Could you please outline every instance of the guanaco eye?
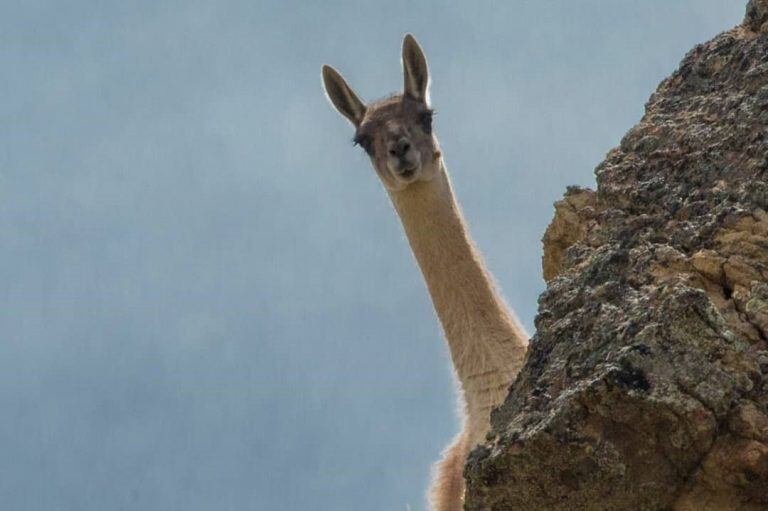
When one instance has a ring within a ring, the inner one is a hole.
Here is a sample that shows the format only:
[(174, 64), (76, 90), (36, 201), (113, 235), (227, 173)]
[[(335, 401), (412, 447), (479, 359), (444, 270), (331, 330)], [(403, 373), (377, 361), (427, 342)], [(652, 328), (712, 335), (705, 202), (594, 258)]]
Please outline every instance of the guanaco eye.
[(419, 123), (423, 131), (427, 134), (431, 134), (432, 130), (432, 124), (434, 112), (435, 111), (429, 110), (423, 112), (419, 114)]
[(354, 145), (360, 145), (370, 156), (372, 153), (373, 141), (371, 137), (367, 135), (362, 134), (360, 135), (356, 135), (353, 141)]

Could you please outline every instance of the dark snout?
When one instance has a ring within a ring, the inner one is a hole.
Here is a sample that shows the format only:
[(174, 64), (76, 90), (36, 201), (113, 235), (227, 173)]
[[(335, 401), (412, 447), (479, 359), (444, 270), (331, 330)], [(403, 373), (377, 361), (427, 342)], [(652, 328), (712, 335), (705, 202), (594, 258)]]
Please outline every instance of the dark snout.
[(412, 145), (409, 139), (403, 137), (395, 141), (389, 143), (389, 153), (393, 156), (400, 158), (404, 158)]
[(391, 171), (402, 178), (409, 179), (416, 175), (420, 162), (419, 154), (412, 142), (407, 136), (401, 136), (399, 137), (393, 137), (387, 145), (389, 154), (388, 165)]

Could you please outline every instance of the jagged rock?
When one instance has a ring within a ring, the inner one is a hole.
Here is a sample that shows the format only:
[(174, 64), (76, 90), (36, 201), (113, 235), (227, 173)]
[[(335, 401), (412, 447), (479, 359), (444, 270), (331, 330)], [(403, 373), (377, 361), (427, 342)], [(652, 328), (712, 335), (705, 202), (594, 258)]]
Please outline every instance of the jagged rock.
[(766, 31), (766, 22), (768, 22), (768, 3), (764, 0), (750, 0), (747, 7), (747, 14), (745, 20), (745, 26), (754, 31)]
[(768, 0), (750, 0), (744, 24), (694, 48), (648, 100), (645, 116), (596, 169), (598, 190), (569, 189), (545, 235), (544, 273), (549, 286), (541, 297), (535, 335), (526, 362), (505, 403), (492, 414), (493, 431), (487, 444), (472, 451), (466, 469), (466, 510), (606, 510), (768, 510), (768, 140)]
[(596, 195), (594, 191), (587, 189), (575, 187), (570, 187), (562, 200), (555, 203), (555, 217), (545, 232), (543, 240), (545, 248), (542, 262), (544, 279), (549, 282), (560, 273), (565, 262), (566, 250), (577, 242), (582, 241), (589, 229), (589, 223), (596, 215)]

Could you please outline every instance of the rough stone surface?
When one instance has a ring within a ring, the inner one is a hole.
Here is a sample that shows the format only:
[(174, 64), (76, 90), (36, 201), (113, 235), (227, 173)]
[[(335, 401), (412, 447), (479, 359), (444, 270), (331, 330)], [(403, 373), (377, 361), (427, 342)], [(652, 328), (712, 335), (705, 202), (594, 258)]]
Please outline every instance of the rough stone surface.
[(645, 116), (596, 169), (598, 190), (570, 189), (556, 207), (556, 216), (545, 235), (544, 271), (549, 286), (540, 299), (536, 333), (527, 360), (505, 403), (492, 414), (493, 431), (487, 444), (472, 451), (465, 471), (467, 511), (511, 510), (633, 510), (768, 510), (768, 151), (768, 0), (751, 0), (744, 24), (694, 48), (647, 102)]
[(747, 28), (754, 31), (766, 30), (766, 24), (768, 21), (768, 2), (765, 0), (749, 0), (747, 8), (747, 12), (744, 23)]

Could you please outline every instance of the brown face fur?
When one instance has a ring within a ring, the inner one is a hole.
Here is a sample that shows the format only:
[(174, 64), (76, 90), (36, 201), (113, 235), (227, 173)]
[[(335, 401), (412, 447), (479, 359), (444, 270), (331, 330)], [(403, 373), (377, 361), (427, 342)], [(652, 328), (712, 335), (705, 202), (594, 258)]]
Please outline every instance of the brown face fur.
[(368, 106), (364, 117), (355, 134), (355, 143), (363, 147), (370, 157), (375, 170), (386, 187), (391, 190), (399, 190), (416, 181), (425, 181), (433, 178), (439, 168), (439, 147), (432, 128), (433, 111), (423, 102), (404, 95), (398, 95)]
[(440, 150), (432, 129), (432, 119), (433, 111), (429, 108), (427, 91), (429, 79), (426, 59), (419, 45), (411, 35), (406, 35), (403, 43), (402, 56), (404, 72), (404, 93), (379, 101), (367, 106), (362, 102), (338, 72), (329, 66), (323, 66), (323, 78), (326, 94), (338, 111), (356, 127), (354, 142), (366, 150), (378, 175), (387, 189), (391, 191), (398, 191), (417, 181), (429, 181), (437, 175), (441, 168)]

